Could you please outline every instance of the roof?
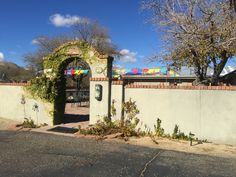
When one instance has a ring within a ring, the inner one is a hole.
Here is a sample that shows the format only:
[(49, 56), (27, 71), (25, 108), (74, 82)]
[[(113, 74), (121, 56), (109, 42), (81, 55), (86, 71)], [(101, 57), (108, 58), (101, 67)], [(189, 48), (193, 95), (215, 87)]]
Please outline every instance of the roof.
[[(181, 76), (195, 77), (194, 68), (192, 67), (183, 67), (178, 71), (176, 72)], [(221, 76), (227, 75), (228, 74), (236, 70), (236, 66), (225, 66), (220, 75)], [(209, 67), (207, 71), (207, 75), (209, 76), (213, 75), (213, 71), (214, 72), (212, 68)]]
[(236, 68), (235, 70), (222, 76), (221, 79), (227, 78), (229, 76), (235, 73), (236, 73)]

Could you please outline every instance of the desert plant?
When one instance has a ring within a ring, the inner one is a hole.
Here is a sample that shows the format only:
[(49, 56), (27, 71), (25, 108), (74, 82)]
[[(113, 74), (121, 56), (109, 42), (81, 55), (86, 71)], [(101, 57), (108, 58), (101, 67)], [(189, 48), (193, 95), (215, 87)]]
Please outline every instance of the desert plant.
[(158, 117), (156, 125), (154, 125), (154, 131), (156, 136), (163, 136), (164, 134), (164, 130), (161, 126), (161, 121)]
[(110, 134), (119, 132), (119, 123), (115, 122), (112, 122), (106, 115), (101, 122), (101, 120), (98, 120), (96, 124), (85, 129), (83, 129), (80, 127), (78, 127), (78, 129), (81, 134), (88, 135), (93, 135), (104, 136)]
[(139, 112), (138, 108), (137, 107), (136, 102), (131, 100), (131, 97), (128, 102), (123, 103), (123, 108), (125, 113), (125, 117), (123, 121), (121, 121), (121, 129), (123, 134), (128, 137), (131, 136), (137, 136), (141, 131), (140, 129), (136, 130), (136, 128), (140, 120), (136, 117)]
[[(123, 137), (138, 136), (144, 135), (144, 132), (139, 128), (140, 129), (136, 129), (137, 126), (139, 122), (139, 119), (136, 117), (139, 112), (139, 110), (138, 110), (135, 102), (130, 99), (130, 100), (124, 103), (123, 106), (124, 111), (125, 109), (126, 116), (123, 121), (113, 121), (106, 116), (101, 120), (97, 121), (98, 122), (94, 125), (85, 129), (81, 129), (83, 128), (79, 127), (79, 132), (82, 134), (89, 134), (101, 136), (105, 136), (109, 134), (117, 133), (121, 133), (122, 138)], [(116, 110), (114, 106), (114, 103), (113, 106), (113, 110)], [(114, 115), (116, 114), (111, 114)]]
[(31, 118), (24, 118), (24, 122), (22, 123), (22, 127), (25, 128), (36, 128), (37, 127), (34, 122)]
[(181, 132), (178, 125), (175, 125), (172, 136), (173, 139), (177, 139), (188, 140), (190, 139), (189, 136), (184, 134), (184, 132)]
[(175, 138), (173, 139), (177, 138), (177, 137), (179, 130), (179, 129), (178, 125), (175, 124), (175, 126), (172, 134), (172, 138)]

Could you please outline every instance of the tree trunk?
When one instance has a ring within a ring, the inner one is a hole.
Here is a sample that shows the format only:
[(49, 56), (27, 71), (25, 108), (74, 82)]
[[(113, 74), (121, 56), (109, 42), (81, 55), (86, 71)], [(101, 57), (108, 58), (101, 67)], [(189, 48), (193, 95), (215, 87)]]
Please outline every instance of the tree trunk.
[(228, 58), (226, 54), (226, 51), (223, 51), (222, 54), (222, 58), (219, 64), (214, 67), (214, 72), (210, 79), (210, 83), (213, 85), (218, 85), (219, 81), (219, 79), (220, 75), (226, 64), (228, 60)]
[(230, 0), (230, 4), (231, 8), (233, 8), (236, 13), (236, 0)]
[(191, 49), (191, 51), (194, 57), (193, 61), (194, 63), (194, 71), (196, 76), (196, 80), (194, 81), (193, 85), (203, 85), (201, 84), (205, 85), (208, 84), (206, 76), (207, 72), (208, 64), (205, 64), (205, 66), (201, 66), (198, 59), (197, 54), (194, 49)]

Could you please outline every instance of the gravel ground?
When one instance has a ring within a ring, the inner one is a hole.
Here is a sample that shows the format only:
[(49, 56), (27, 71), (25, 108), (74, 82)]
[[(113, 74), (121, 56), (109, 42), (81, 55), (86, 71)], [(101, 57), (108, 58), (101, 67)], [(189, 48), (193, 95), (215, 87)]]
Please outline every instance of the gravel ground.
[(201, 155), (172, 151), (155, 149), (115, 142), (98, 141), (90, 139), (77, 138), (31, 132), (26, 132), (0, 131), (0, 176), (5, 177), (13, 177), (17, 176), (22, 177), (26, 177), (30, 176), (35, 177), (51, 177), (58, 176), (62, 177), (67, 176), (71, 177), (75, 176), (82, 177), (138, 177), (142, 176), (149, 177), (165, 176), (172, 177), (183, 177), (187, 176), (194, 177), (224, 177), (235, 177), (236, 171), (236, 158), (226, 158)]

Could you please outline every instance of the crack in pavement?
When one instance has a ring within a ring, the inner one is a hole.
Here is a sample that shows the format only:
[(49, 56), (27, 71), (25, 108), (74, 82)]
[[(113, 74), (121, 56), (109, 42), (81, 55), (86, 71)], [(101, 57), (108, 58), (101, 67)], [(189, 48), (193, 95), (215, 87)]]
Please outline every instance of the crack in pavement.
[(159, 152), (154, 155), (156, 156), (153, 156), (153, 158), (147, 162), (144, 166), (144, 167), (139, 176), (140, 177), (144, 177), (144, 175), (149, 165), (159, 156), (161, 152), (162, 152), (164, 151), (159, 151)]

